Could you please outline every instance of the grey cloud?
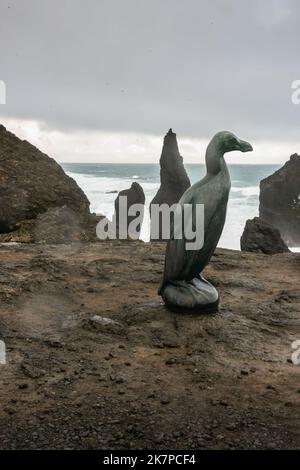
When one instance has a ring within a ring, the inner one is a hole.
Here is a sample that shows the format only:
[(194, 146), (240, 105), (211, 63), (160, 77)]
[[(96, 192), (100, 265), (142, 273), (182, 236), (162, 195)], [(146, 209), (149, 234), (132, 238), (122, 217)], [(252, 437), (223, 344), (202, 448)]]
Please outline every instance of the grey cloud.
[(38, 119), (55, 128), (64, 129), (99, 129), (162, 134), (170, 125), (181, 135), (206, 137), (220, 129), (231, 129), (246, 138), (277, 139), (298, 139), (299, 131), (300, 107), (291, 103), (291, 82), (300, 78), (298, 59), (300, 4), (297, 0), (284, 1), (276, 0), (186, 0), (2, 0), (0, 6), (0, 79), (7, 83), (7, 105), (0, 108), (0, 114), (7, 116)]

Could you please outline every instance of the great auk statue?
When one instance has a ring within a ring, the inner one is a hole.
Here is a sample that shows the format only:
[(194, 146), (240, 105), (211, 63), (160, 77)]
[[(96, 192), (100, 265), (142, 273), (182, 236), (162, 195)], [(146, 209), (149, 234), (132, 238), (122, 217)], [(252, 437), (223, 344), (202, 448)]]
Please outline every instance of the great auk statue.
[(218, 291), (200, 274), (208, 263), (216, 248), (224, 226), (231, 183), (229, 172), (224, 157), (225, 153), (237, 150), (243, 152), (253, 151), (251, 144), (236, 137), (233, 133), (226, 131), (221, 131), (214, 136), (207, 147), (205, 159), (207, 172), (204, 178), (186, 190), (179, 202), (182, 207), (186, 204), (192, 205), (192, 220), (195, 228), (196, 204), (204, 204), (204, 243), (201, 249), (188, 251), (183, 229), (181, 239), (175, 239), (174, 234), (174, 225), (171, 229), (171, 235), (166, 248), (164, 273), (162, 282), (158, 293), (161, 295), (166, 305), (174, 311), (191, 312), (205, 311), (210, 312), (217, 311), (219, 300)]

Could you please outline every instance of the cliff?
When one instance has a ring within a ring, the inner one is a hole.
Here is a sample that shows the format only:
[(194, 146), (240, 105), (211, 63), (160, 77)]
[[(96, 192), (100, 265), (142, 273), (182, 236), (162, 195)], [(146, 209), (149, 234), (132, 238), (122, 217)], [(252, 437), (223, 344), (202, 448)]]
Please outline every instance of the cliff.
[(69, 241), (82, 241), (86, 239), (95, 239), (95, 221), (89, 210), (89, 202), (84, 193), (73, 179), (66, 175), (58, 163), (28, 142), (20, 139), (0, 125), (0, 241), (49, 242), (57, 243)]
[(284, 241), (290, 246), (300, 246), (300, 156), (297, 154), (293, 154), (285, 165), (273, 174), (261, 181), (260, 186), (260, 199), (259, 214), (261, 219), (271, 224), (279, 230)]

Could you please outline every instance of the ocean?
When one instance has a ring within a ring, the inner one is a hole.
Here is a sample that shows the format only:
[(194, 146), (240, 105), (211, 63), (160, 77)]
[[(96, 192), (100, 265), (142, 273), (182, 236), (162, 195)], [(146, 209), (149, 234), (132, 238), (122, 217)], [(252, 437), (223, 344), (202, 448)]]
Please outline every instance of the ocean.
[[(131, 186), (132, 182), (136, 181), (143, 187), (146, 198), (146, 205), (149, 209), (149, 204), (159, 188), (160, 182), (159, 173), (160, 169), (158, 164), (108, 164), (64, 163), (62, 165), (67, 174), (75, 179), (87, 196), (91, 204), (91, 211), (103, 214), (110, 218), (114, 210), (114, 201), (117, 195), (114, 191), (118, 192)], [(281, 165), (228, 165), (231, 177), (232, 184), (227, 213), (226, 223), (219, 243), (219, 247), (234, 249), (240, 249), (240, 240), (246, 220), (258, 216), (259, 198), (259, 181), (278, 169)], [(203, 177), (205, 173), (205, 166), (196, 164), (186, 164), (185, 167), (192, 184)], [(147, 209), (140, 237), (145, 241), (149, 241), (150, 231), (150, 222)]]

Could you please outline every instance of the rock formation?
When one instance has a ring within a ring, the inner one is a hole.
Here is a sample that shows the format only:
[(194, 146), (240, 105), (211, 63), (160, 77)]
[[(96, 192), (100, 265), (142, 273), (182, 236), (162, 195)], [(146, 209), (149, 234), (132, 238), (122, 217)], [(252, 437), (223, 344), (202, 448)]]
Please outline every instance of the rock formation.
[(271, 224), (280, 230), (281, 235), (285, 242), (290, 246), (300, 246), (300, 155), (294, 153), (286, 164), (272, 175), (261, 181), (260, 186), (260, 202), (259, 213), (261, 219)]
[[(142, 187), (136, 182), (134, 182), (129, 189), (124, 190), (120, 191), (115, 201), (115, 212), (114, 217), (116, 217), (117, 227), (117, 234), (119, 235), (120, 231), (119, 220), (120, 200), (120, 196), (127, 197), (127, 207), (128, 209), (135, 204), (139, 204), (144, 205), (145, 203), (145, 195)], [(127, 223), (126, 227), (122, 227), (127, 234), (128, 232), (128, 228), (130, 224), (139, 214), (139, 213), (135, 216), (129, 216), (127, 212)], [(141, 230), (141, 223), (137, 227), (138, 235)]]
[[(91, 223), (91, 215), (89, 209), (89, 202), (84, 193), (73, 179), (67, 176), (59, 165), (51, 158), (26, 141), (20, 139), (10, 132), (6, 130), (4, 126), (0, 126), (0, 195), (1, 199), (0, 214), (0, 237), (2, 241), (39, 241), (42, 237), (49, 241), (60, 239), (62, 243), (71, 239), (63, 236), (72, 233), (71, 240), (84, 238), (82, 231)], [(44, 233), (46, 228), (52, 232), (48, 237), (45, 232), (41, 237), (41, 229)], [(65, 225), (63, 231), (58, 234), (59, 226)], [(77, 234), (74, 239), (75, 223)], [(67, 226), (72, 218), (72, 224)], [(57, 227), (55, 221), (59, 222)]]
[(257, 217), (256, 217), (251, 220), (247, 220), (241, 239), (241, 251), (257, 252), (261, 252), (269, 255), (280, 253), (289, 252), (289, 250), (285, 243), (282, 239), (279, 230)]
[(173, 204), (178, 202), (182, 195), (190, 185), (190, 181), (183, 164), (183, 159), (179, 152), (176, 134), (170, 129), (164, 138), (164, 142), (162, 152), (160, 159), (160, 168), (161, 166), (160, 175), (161, 184), (157, 193), (150, 204), (150, 216), (151, 214), (151, 208), (152, 204), (161, 204), (165, 203), (170, 206)]

